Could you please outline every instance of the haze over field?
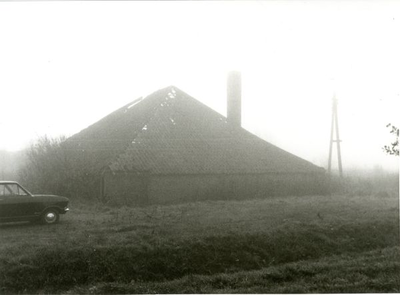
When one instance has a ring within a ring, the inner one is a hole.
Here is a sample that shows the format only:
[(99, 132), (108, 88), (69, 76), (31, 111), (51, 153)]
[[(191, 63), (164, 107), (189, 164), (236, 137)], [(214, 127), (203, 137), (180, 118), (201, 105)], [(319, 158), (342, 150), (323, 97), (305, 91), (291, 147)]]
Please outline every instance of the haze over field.
[(339, 119), (344, 169), (358, 168), (398, 170), (398, 163), (395, 158), (385, 155), (381, 148), (392, 140), (387, 123), (399, 124), (398, 115), (400, 104), (400, 38), (400, 3), (393, 1), (344, 2), (314, 1), (291, 2), (260, 1), (252, 2), (66, 2), (0, 3), (0, 96), (2, 113), (0, 117), (0, 150), (20, 150), (40, 136), (72, 135), (133, 100), (169, 85), (174, 85), (222, 114), (226, 114), (226, 73), (232, 69), (242, 70), (243, 127), (270, 142), (318, 165), (326, 167), (330, 132), (331, 101), (334, 93), (339, 101)]

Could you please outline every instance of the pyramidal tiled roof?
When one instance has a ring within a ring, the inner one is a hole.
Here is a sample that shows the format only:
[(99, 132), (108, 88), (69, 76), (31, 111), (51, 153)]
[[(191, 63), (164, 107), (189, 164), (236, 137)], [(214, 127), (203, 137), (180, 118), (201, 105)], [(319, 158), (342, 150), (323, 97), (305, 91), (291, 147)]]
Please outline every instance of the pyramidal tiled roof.
[(69, 149), (84, 152), (88, 155), (94, 168), (102, 169), (107, 167), (113, 171), (146, 172), (154, 174), (210, 174), (233, 173), (308, 173), (323, 172), (324, 170), (259, 138), (242, 128), (234, 127), (228, 123), (225, 117), (211, 109), (177, 88), (172, 86), (160, 90), (144, 98), (140, 98), (112, 113), (96, 123), (68, 139), (66, 143)]

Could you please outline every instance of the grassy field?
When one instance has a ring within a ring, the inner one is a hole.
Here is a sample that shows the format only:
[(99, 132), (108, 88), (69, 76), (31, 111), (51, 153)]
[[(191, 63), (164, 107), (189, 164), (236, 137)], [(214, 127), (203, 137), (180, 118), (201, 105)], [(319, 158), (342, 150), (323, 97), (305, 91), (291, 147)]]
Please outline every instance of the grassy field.
[(399, 202), (397, 188), (361, 195), (356, 193), (326, 196), (271, 198), (263, 200), (205, 202), (167, 206), (154, 206), (139, 208), (117, 208), (71, 202), (71, 210), (56, 226), (44, 226), (33, 224), (0, 224), (0, 293), (199, 293), (293, 293), (316, 292), (320, 293), (353, 292), (400, 292)]

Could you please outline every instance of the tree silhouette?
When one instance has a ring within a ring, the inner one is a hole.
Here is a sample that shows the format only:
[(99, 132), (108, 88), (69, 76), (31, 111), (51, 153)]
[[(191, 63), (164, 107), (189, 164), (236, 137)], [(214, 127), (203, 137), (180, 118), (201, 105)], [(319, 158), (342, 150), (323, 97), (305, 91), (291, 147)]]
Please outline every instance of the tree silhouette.
[(386, 153), (392, 155), (399, 156), (399, 128), (391, 124), (388, 124), (386, 127), (390, 128), (391, 126), (391, 131), (389, 132), (395, 136), (395, 141), (394, 141), (389, 145), (385, 145), (383, 148)]
[(88, 163), (83, 157), (68, 149), (65, 145), (66, 137), (52, 138), (45, 136), (40, 138), (27, 149), (25, 165), (23, 165), (19, 171), (19, 178), (31, 191), (39, 193), (57, 194), (73, 198), (100, 198), (101, 196), (97, 193), (100, 186), (99, 181), (99, 175), (92, 172)]

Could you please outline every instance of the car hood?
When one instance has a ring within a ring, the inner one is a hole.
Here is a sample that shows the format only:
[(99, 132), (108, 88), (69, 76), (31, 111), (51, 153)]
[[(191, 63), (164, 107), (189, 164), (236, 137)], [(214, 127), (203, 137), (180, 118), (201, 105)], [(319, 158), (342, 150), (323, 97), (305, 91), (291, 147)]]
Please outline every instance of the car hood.
[(42, 200), (40, 201), (51, 202), (68, 202), (69, 200), (68, 198), (60, 196), (54, 195), (48, 195), (38, 194), (34, 194), (33, 197)]

